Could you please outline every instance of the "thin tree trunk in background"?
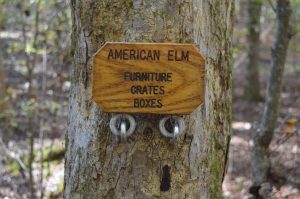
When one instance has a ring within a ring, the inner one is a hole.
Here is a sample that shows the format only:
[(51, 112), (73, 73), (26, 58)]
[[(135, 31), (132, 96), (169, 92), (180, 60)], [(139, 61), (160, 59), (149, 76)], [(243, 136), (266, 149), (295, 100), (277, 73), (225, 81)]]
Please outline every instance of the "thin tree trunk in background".
[(276, 13), (276, 31), (274, 43), (272, 49), (272, 53), (271, 70), (267, 88), (266, 99), (264, 110), (260, 125), (256, 132), (254, 134), (254, 144), (252, 154), (252, 163), (251, 161), (253, 172), (253, 187), (258, 191), (262, 183), (268, 182), (268, 177), (270, 170), (271, 164), (270, 166), (269, 151), (269, 145), (272, 139), (277, 120), (279, 109), (282, 80), (282, 79), (286, 57), (287, 53), (288, 45), (291, 35), (291, 28), (289, 23), (290, 21), (291, 9), (289, 0), (277, 0)]
[(9, 109), (10, 107), (11, 109), (11, 103), (10, 105), (8, 98), (7, 100), (7, 95), (6, 86), (4, 81), (5, 73), (4, 75), (4, 70), (2, 69), (1, 60), (1, 56), (0, 58), (0, 116), (4, 117), (1, 114), (5, 114), (5, 111)]
[[(231, 46), (234, 6), (234, 0), (211, 1), (207, 0), (154, 0), (144, 1), (136, 0), (114, 1), (95, 0), (79, 1), (71, 0), (73, 21), (72, 48), (74, 55), (74, 68), (71, 87), (68, 131), (66, 137), (65, 180), (64, 199), (91, 198), (135, 198), (139, 199), (162, 198), (180, 199), (185, 198), (209, 198), (218, 199), (222, 198), (222, 182), (225, 172), (225, 167), (230, 138), (231, 128), (232, 62)], [(103, 113), (91, 98), (91, 86), (92, 56), (106, 41), (149, 42), (166, 42), (195, 43), (199, 48), (206, 58), (206, 84), (205, 103), (190, 115), (185, 117), (187, 130), (177, 141), (175, 145), (170, 144), (160, 133), (157, 126), (160, 116), (144, 115), (135, 115), (137, 122), (137, 130), (127, 143), (118, 143), (110, 131), (108, 124), (111, 114)]]
[[(34, 138), (32, 124), (33, 116), (29, 115), (32, 113), (29, 113), (27, 124), (27, 130), (29, 138), (28, 137), (29, 143), (29, 155), (28, 153), (29, 158), (28, 162), (29, 182), (30, 196), (33, 198), (35, 198), (34, 181), (32, 164), (34, 157), (33, 158), (34, 144)], [(30, 64), (30, 56), (26, 51), (28, 40), (26, 33), (26, 20), (24, 15), (23, 14), (22, 29), (23, 43), (25, 55), (25, 60), (26, 60), (25, 64), (27, 69), (28, 74), (26, 78), (29, 84), (28, 93), (27, 92), (28, 100), (32, 98), (32, 89), (31, 91), (32, 85), (32, 74)], [(22, 12), (23, 12), (21, 9), (19, 10)]]
[[(34, 99), (33, 86), (33, 73), (36, 66), (37, 59), (39, 28), (39, 8), (41, 1), (42, 0), (38, 0), (36, 3), (35, 8), (35, 17), (34, 36), (32, 45), (34, 49), (32, 62), (30, 62), (30, 54), (28, 54), (27, 49), (28, 42), (26, 26), (26, 14), (24, 14), (24, 10), (20, 10), (23, 14), (22, 29), (23, 41), (25, 55), (26, 59), (27, 77), (26, 77), (29, 85), (27, 94), (28, 98), (30, 101), (33, 97)], [(29, 174), (29, 182), (30, 194), (31, 198), (36, 198), (35, 182), (33, 174), (34, 151), (35, 131), (35, 130), (33, 126), (36, 113), (33, 111), (29, 113), (28, 119), (28, 123), (29, 145), (29, 158), (28, 162)]]
[[(2, 51), (0, 51), (0, 112), (0, 116), (2, 116), (1, 114), (5, 114), (3, 113), (10, 108), (10, 104), (8, 100), (6, 99), (7, 95), (7, 90), (4, 79), (5, 75), (4, 72), (4, 68), (2, 64), (3, 62), (2, 56), (3, 57)], [(0, 47), (1, 49), (4, 48), (5, 44), (2, 43), (5, 43), (0, 40)], [(1, 31), (1, 27), (0, 29)]]
[(39, 133), (40, 153), (40, 178), (39, 185), (40, 195), (40, 199), (43, 199), (44, 197), (44, 189), (43, 185), (44, 181), (44, 156), (44, 137), (45, 132), (44, 128), (45, 122), (45, 118), (44, 107), (45, 107), (44, 103), (46, 100), (47, 79), (47, 42), (45, 41), (43, 50), (42, 73), (42, 84), (41, 95), (42, 93), (40, 104), (43, 106), (38, 108), (42, 109), (42, 111), (39, 111)]
[(262, 0), (248, 0), (248, 19), (247, 24), (248, 34), (247, 39), (248, 37), (248, 53), (247, 51), (248, 61), (246, 67), (246, 78), (244, 88), (244, 96), (246, 100), (253, 101), (258, 101), (262, 100), (260, 93), (259, 70), (260, 36), (260, 18), (261, 14)]
[(244, 23), (248, 20), (247, 12), (248, 6), (248, 1), (250, 0), (238, 0), (236, 1), (239, 7), (239, 11), (236, 15), (236, 18), (239, 22)]

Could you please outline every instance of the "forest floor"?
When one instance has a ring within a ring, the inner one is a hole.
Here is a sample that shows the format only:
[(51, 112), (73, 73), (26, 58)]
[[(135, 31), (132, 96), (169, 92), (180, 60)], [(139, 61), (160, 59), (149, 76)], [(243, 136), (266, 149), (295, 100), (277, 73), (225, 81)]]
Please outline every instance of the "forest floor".
[[(300, 118), (300, 83), (299, 62), (294, 62), (300, 59), (300, 52), (289, 52), (289, 56), (287, 62), (283, 82), (280, 111), (276, 130), (270, 146), (270, 155), (272, 167), (271, 172), (272, 178), (274, 185), (272, 189), (272, 198), (289, 199), (300, 199), (300, 126), (299, 122)], [(253, 145), (252, 138), (252, 134), (258, 126), (262, 115), (264, 102), (247, 102), (243, 97), (243, 88), (245, 68), (242, 66), (234, 68), (233, 109), (233, 128), (230, 146), (228, 170), (223, 185), (224, 194), (227, 199), (250, 199), (249, 189), (252, 184), (251, 155), (251, 150)], [(266, 63), (260, 71), (261, 91), (262, 97), (265, 93), (270, 64)], [(270, 48), (265, 47), (262, 57), (269, 57), (268, 53)]]

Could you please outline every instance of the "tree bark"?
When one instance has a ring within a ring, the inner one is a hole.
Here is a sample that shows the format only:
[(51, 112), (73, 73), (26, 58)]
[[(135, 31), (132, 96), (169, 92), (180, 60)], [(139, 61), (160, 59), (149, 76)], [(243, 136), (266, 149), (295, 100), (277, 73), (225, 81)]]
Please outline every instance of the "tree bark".
[(246, 78), (244, 88), (244, 96), (246, 100), (253, 101), (261, 101), (262, 99), (260, 93), (259, 70), (259, 66), (260, 32), (260, 18), (261, 14), (262, 0), (249, 0), (248, 3), (248, 19), (247, 24), (248, 34), (247, 39), (248, 37), (248, 61), (246, 67)]
[(254, 187), (259, 187), (263, 183), (268, 182), (268, 176), (270, 169), (270, 164), (268, 148), (270, 143), (272, 139), (277, 120), (279, 109), (282, 80), (282, 79), (288, 46), (291, 34), (290, 19), (291, 12), (290, 1), (288, 0), (277, 0), (276, 13), (276, 30), (274, 43), (272, 49), (272, 56), (270, 76), (268, 82), (266, 97), (266, 101), (264, 106), (264, 110), (260, 125), (253, 137), (254, 143), (252, 154), (253, 183)]
[[(66, 137), (65, 184), (64, 198), (172, 198), (222, 198), (222, 180), (224, 175), (231, 130), (232, 61), (231, 46), (234, 6), (234, 0), (215, 1), (207, 0), (153, 0), (149, 1), (135, 0), (110, 1), (104, 0), (91, 0), (79, 1), (71, 0), (73, 20), (72, 51), (74, 55), (74, 68), (71, 87), (68, 130)], [(169, 143), (160, 133), (158, 129), (158, 122), (161, 116), (143, 115), (135, 115), (137, 122), (137, 130), (130, 138), (127, 143), (118, 143), (109, 128), (109, 121), (111, 114), (104, 113), (91, 99), (91, 85), (92, 55), (107, 41), (136, 42), (164, 42), (195, 43), (206, 58), (206, 84), (205, 103), (190, 115), (185, 117), (187, 128), (185, 134), (180, 137), (175, 145)]]

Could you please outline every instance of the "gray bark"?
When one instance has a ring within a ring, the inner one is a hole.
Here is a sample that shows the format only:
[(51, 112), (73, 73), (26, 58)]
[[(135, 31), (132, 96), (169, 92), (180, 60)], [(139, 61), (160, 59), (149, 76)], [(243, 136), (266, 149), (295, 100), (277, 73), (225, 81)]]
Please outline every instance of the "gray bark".
[(288, 0), (277, 0), (276, 13), (276, 30), (274, 43), (272, 49), (272, 56), (270, 76), (268, 82), (266, 97), (266, 101), (264, 106), (264, 110), (260, 125), (256, 132), (255, 131), (253, 139), (254, 141), (254, 145), (252, 153), (252, 163), (251, 161), (253, 172), (253, 183), (254, 187), (258, 187), (262, 184), (268, 182), (268, 176), (270, 169), (270, 164), (268, 148), (270, 143), (272, 139), (277, 120), (279, 109), (282, 80), (282, 79), (288, 46), (291, 34), (290, 19), (291, 12), (290, 1)]
[[(207, 0), (124, 0), (120, 1), (94, 0), (77, 1), (71, 0), (73, 20), (72, 46), (74, 57), (74, 67), (70, 100), (68, 131), (66, 137), (65, 182), (64, 198), (141, 198), (145, 199), (150, 198), (222, 198), (222, 185), (231, 130), (231, 104), (232, 78), (231, 43), (234, 7), (234, 0), (215, 1)], [(111, 114), (104, 113), (91, 99), (91, 84), (92, 56), (106, 41), (147, 42), (166, 42), (195, 43), (199, 48), (206, 58), (206, 86), (205, 103), (190, 115), (185, 117), (187, 128), (185, 134), (180, 137), (175, 145), (170, 144), (158, 131), (158, 122), (161, 117), (148, 115), (135, 115), (139, 127), (127, 143), (118, 143), (109, 130), (109, 121)]]
[(261, 14), (262, 0), (248, 0), (248, 19), (247, 24), (248, 34), (247, 39), (248, 37), (248, 48), (247, 53), (248, 61), (246, 67), (246, 76), (244, 88), (244, 96), (247, 100), (252, 101), (260, 101), (262, 98), (260, 94), (259, 70), (259, 60), (260, 38), (260, 18)]

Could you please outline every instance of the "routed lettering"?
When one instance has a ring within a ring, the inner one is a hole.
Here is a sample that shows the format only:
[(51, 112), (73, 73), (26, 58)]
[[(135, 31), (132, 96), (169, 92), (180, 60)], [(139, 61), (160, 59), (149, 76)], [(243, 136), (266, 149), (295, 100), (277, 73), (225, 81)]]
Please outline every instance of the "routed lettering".
[(164, 87), (165, 86), (147, 86), (135, 85), (131, 87), (131, 92), (132, 94), (149, 95), (161, 95), (165, 94)]
[(188, 51), (180, 51), (180, 52), (176, 50), (169, 50), (168, 53), (168, 61), (189, 61), (190, 52)]
[[(161, 53), (160, 50), (156, 50), (138, 49), (110, 49), (108, 53), (107, 59), (110, 60), (133, 60), (154, 61), (160, 61), (161, 57)], [(176, 50), (168, 50), (167, 59), (169, 61), (190, 61), (190, 52), (181, 50), (182, 51)]]
[(134, 99), (133, 107), (136, 108), (161, 108), (163, 107), (162, 100), (160, 99)]
[(107, 59), (110, 60), (136, 60), (155, 61), (159, 61), (160, 59), (160, 50), (149, 50), (141, 49), (143, 50), (135, 49), (110, 49), (108, 55)]
[(124, 80), (127, 81), (137, 81), (154, 82), (172, 82), (172, 73), (166, 73), (148, 72), (125, 72), (124, 75)]

